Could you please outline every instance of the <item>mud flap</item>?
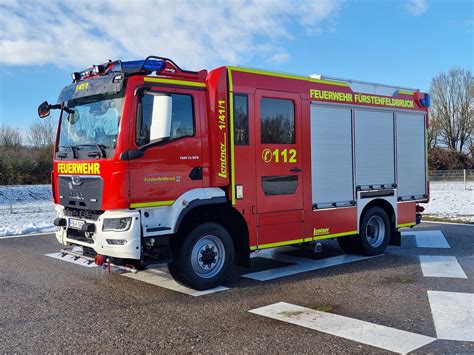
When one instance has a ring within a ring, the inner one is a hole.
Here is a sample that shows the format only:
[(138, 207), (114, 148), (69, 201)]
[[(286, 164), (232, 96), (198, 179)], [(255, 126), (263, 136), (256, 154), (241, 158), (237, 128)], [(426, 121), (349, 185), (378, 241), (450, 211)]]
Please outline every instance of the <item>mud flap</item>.
[(394, 246), (401, 246), (401, 235), (400, 231), (396, 230), (392, 230), (391, 237), (389, 243), (389, 245)]

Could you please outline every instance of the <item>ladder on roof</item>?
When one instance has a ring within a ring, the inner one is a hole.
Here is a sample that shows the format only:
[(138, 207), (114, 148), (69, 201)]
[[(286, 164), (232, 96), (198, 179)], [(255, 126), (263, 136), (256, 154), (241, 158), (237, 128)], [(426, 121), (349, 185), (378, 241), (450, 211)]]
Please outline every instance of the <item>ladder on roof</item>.
[(355, 93), (356, 92), (371, 94), (374, 94), (386, 96), (393, 96), (396, 92), (400, 91), (409, 92), (416, 92), (421, 90), (413, 88), (407, 87), (397, 86), (372, 82), (348, 79), (345, 79), (337, 77), (326, 76), (318, 74), (314, 74), (309, 77), (314, 78), (320, 80), (326, 80), (347, 83)]

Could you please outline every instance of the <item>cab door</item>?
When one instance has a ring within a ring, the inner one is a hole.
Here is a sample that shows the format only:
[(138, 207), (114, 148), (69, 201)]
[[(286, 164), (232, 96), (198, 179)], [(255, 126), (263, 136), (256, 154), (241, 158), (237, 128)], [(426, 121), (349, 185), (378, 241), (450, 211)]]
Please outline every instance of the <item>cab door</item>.
[(289, 244), (294, 243), (303, 238), (303, 194), (301, 112), (301, 97), (297, 94), (258, 90), (255, 95), (256, 168), (258, 239), (259, 247), (270, 247), (274, 245)]
[[(171, 205), (181, 195), (187, 191), (202, 187), (202, 160), (200, 124), (202, 114), (201, 109), (204, 98), (204, 92), (188, 89), (179, 89), (160, 87), (152, 87), (140, 91), (136, 97), (137, 112), (133, 124), (132, 146), (143, 153), (141, 157), (130, 160), (130, 207), (135, 208), (141, 208)], [(156, 114), (164, 110), (154, 98), (158, 96), (167, 96), (171, 118), (169, 125), (170, 136), (165, 139), (153, 140), (153, 132), (159, 130), (160, 119), (155, 119)]]

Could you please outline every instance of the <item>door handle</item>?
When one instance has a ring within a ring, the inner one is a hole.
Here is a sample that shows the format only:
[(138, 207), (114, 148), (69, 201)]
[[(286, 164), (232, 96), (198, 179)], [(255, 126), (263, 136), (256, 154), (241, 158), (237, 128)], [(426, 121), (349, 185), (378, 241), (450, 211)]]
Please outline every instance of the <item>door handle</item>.
[(294, 167), (290, 169), (290, 172), (294, 172), (297, 173), (303, 171), (301, 169)]

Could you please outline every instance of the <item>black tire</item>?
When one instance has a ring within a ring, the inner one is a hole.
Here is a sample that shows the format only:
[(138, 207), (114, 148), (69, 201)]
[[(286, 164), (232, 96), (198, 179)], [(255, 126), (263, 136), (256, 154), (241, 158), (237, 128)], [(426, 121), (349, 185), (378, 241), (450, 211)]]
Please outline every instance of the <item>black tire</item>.
[(359, 237), (358, 235), (354, 235), (354, 236), (341, 237), (337, 238), (338, 243), (341, 249), (346, 252), (352, 254), (359, 254), (361, 253), (360, 244), (358, 241)]
[(369, 255), (369, 256), (378, 255), (384, 252), (389, 243), (392, 229), (388, 216), (384, 209), (380, 207), (374, 206), (367, 210), (362, 217), (359, 225), (360, 229), (360, 234), (350, 237), (338, 238), (339, 246), (345, 251), (349, 253)]
[(179, 270), (179, 265), (176, 261), (172, 260), (174, 261), (170, 262), (167, 264), (168, 268), (169, 271), (174, 280), (180, 283), (183, 283), (183, 278), (181, 272), (180, 268)]
[(184, 239), (179, 251), (179, 258), (172, 263), (172, 267), (176, 266), (175, 273), (189, 286), (197, 290), (207, 290), (219, 286), (227, 277), (233, 264), (234, 258), (234, 247), (232, 239), (227, 230), (220, 225), (215, 223), (204, 223), (194, 228)]

